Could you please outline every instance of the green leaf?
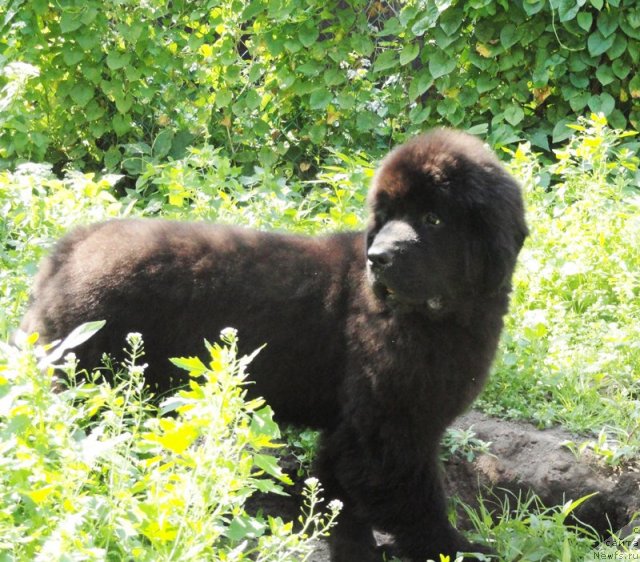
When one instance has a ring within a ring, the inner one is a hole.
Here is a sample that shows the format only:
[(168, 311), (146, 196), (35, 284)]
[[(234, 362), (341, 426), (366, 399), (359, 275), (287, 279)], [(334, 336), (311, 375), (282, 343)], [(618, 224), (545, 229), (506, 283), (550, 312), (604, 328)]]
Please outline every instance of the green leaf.
[(278, 459), (274, 456), (262, 454), (256, 454), (254, 457), (254, 464), (271, 476), (272, 476), (284, 482), (290, 483), (290, 479), (282, 471), (282, 470), (278, 464)]
[(447, 53), (440, 51), (435, 51), (432, 55), (429, 60), (428, 66), (432, 76), (435, 79), (450, 73), (456, 68), (456, 59), (450, 57)]
[(324, 110), (331, 102), (333, 97), (332, 92), (324, 88), (316, 90), (311, 93), (309, 104), (311, 109), (320, 110)]
[(49, 8), (49, 4), (48, 0), (32, 0), (31, 5), (31, 6), (38, 15), (44, 15), (47, 11)]
[(127, 113), (130, 109), (133, 103), (133, 98), (129, 95), (120, 95), (115, 97), (115, 101), (116, 107), (119, 112), (123, 114)]
[(618, 58), (627, 51), (627, 40), (625, 36), (621, 33), (616, 33), (614, 42), (612, 46), (607, 50), (607, 55), (610, 60), (613, 60)]
[(284, 49), (284, 45), (285, 39), (281, 37), (277, 34), (273, 34), (267, 33), (265, 36), (265, 41), (268, 50), (271, 55), (276, 56), (280, 55)]
[(591, 56), (599, 56), (606, 52), (613, 44), (615, 39), (614, 35), (605, 38), (599, 30), (589, 35), (587, 42), (588, 50)]
[(492, 90), (499, 85), (499, 80), (495, 78), (488, 74), (482, 73), (478, 78), (476, 82), (476, 87), (477, 91), (481, 94)]
[(339, 107), (346, 110), (350, 110), (354, 108), (356, 100), (354, 95), (352, 92), (344, 91), (337, 95), (336, 101)]
[(241, 18), (242, 21), (248, 21), (250, 20), (259, 14), (264, 10), (263, 2), (260, 0), (252, 0), (245, 7), (242, 13)]
[(337, 68), (330, 68), (325, 72), (323, 77), (324, 81), (327, 86), (335, 86), (341, 84), (345, 81), (345, 73)]
[(580, 12), (577, 16), (577, 20), (578, 24), (582, 29), (586, 31), (590, 31), (593, 21), (593, 17), (592, 13), (588, 12)]
[(502, 46), (506, 49), (508, 49), (518, 42), (521, 34), (518, 29), (514, 24), (507, 24), (501, 29), (500, 34), (500, 39)]
[(566, 22), (575, 19), (576, 16), (580, 8), (580, 3), (573, 0), (560, 0), (558, 8), (558, 12), (560, 17), (560, 22)]
[(60, 29), (63, 34), (69, 33), (77, 30), (83, 25), (82, 21), (78, 12), (68, 11), (63, 11), (60, 21)]
[(518, 105), (514, 104), (506, 108), (503, 115), (504, 115), (505, 120), (513, 126), (518, 125), (524, 118), (524, 112), (522, 108)]
[(68, 66), (73, 67), (77, 65), (83, 59), (85, 55), (83, 51), (77, 48), (73, 48), (68, 45), (64, 45), (62, 53), (64, 62)]
[(598, 10), (602, 10), (602, 9), (604, 5), (604, 0), (591, 0), (591, 5), (597, 9)]
[(489, 128), (487, 123), (481, 123), (472, 126), (466, 129), (466, 133), (476, 136), (483, 136), (487, 134)]
[(395, 20), (394, 25), (394, 30), (391, 32), (387, 32), (387, 29), (383, 30), (384, 35), (396, 35), (405, 29), (418, 14), (418, 6), (412, 3), (407, 3), (401, 10), (399, 14), (398, 18), (391, 18)]
[(604, 37), (609, 37), (618, 27), (618, 11), (602, 11), (599, 15), (597, 21), (597, 25), (598, 29)]
[(629, 81), (629, 92), (632, 98), (636, 99), (640, 98), (640, 73), (638, 73)]
[(190, 376), (197, 377), (201, 375), (208, 370), (208, 369), (201, 360), (197, 357), (179, 357), (177, 358), (170, 358), (171, 363), (172, 363), (179, 368), (189, 372)]
[(461, 106), (465, 107), (469, 107), (474, 105), (478, 102), (479, 96), (477, 89), (472, 88), (463, 88), (460, 92), (457, 98)]
[(81, 34), (76, 34), (74, 38), (78, 44), (83, 50), (88, 51), (99, 44), (101, 40), (101, 36), (93, 30), (90, 30), (86, 32)]
[[(633, 20), (630, 16), (629, 19), (622, 18), (619, 23), (620, 26), (624, 32), (629, 38), (638, 39), (640, 40), (640, 29), (632, 25)], [(640, 16), (637, 18), (640, 19)]]
[(94, 89), (86, 83), (79, 83), (74, 86), (69, 94), (74, 102), (81, 107), (85, 107), (92, 98), (94, 94)]
[(533, 145), (541, 148), (546, 151), (550, 151), (550, 148), (548, 140), (548, 135), (546, 131), (536, 131), (530, 136), (530, 140)]
[(606, 117), (612, 112), (615, 107), (615, 99), (608, 93), (605, 92), (599, 95), (592, 95), (588, 101), (588, 105), (591, 110), (596, 113), (603, 113)]
[(626, 130), (627, 126), (627, 119), (625, 115), (618, 109), (614, 109), (611, 113), (607, 118), (608, 123), (611, 128), (622, 130)]
[(374, 72), (380, 72), (386, 70), (395, 66), (397, 61), (397, 55), (396, 51), (392, 50), (384, 50), (376, 59), (373, 68)]
[(85, 110), (85, 116), (88, 121), (95, 121), (101, 118), (105, 113), (104, 107), (97, 103), (96, 99), (92, 99), (87, 106)]
[(410, 99), (414, 100), (420, 96), (432, 86), (434, 82), (433, 78), (428, 71), (422, 70), (419, 74), (415, 75), (411, 81), (409, 88), (408, 94)]
[(596, 71), (596, 76), (600, 83), (604, 86), (608, 85), (616, 79), (613, 73), (612, 68), (607, 65), (601, 65)]
[(423, 106), (419, 104), (413, 107), (409, 113), (409, 122), (414, 125), (418, 125), (426, 121), (429, 117), (431, 113), (431, 106)]
[(552, 134), (552, 139), (554, 143), (560, 142), (570, 138), (573, 132), (568, 126), (569, 125), (574, 123), (573, 119), (562, 119), (557, 122), (553, 129)]
[(399, 59), (400, 60), (400, 64), (404, 66), (414, 60), (418, 55), (420, 51), (419, 43), (415, 42), (415, 43), (405, 46), (403, 50), (401, 51)]
[(434, 26), (438, 19), (439, 11), (435, 2), (427, 2), (423, 4), (423, 9), (421, 12), (422, 17), (411, 27), (411, 32), (418, 37), (424, 35), (428, 30)]
[(112, 70), (116, 70), (124, 67), (129, 64), (130, 60), (130, 54), (128, 53), (116, 51), (112, 51), (107, 55), (106, 62), (108, 67)]
[[(440, 29), (436, 27), (430, 33), (430, 37), (434, 39), (436, 44), (439, 48), (443, 50), (447, 50), (451, 45), (457, 42), (460, 44), (460, 36), (454, 35), (450, 36), (445, 33)], [(456, 52), (456, 46), (455, 44), (451, 49)], [(429, 41), (430, 48), (433, 42)]]
[(319, 36), (319, 30), (317, 26), (313, 21), (309, 21), (309, 22), (303, 25), (298, 33), (298, 37), (302, 45), (307, 48), (314, 44), (317, 40)]
[(356, 122), (356, 127), (358, 131), (362, 133), (368, 132), (376, 127), (377, 121), (377, 116), (370, 111), (361, 111), (357, 113)]
[(454, 34), (459, 28), (463, 20), (460, 16), (460, 12), (454, 9), (452, 10), (445, 10), (441, 15), (438, 22), (439, 27), (444, 31), (444, 33), (450, 36)]
[(66, 351), (77, 347), (88, 340), (106, 324), (105, 320), (84, 323), (73, 330), (63, 341), (53, 348), (51, 352), (41, 360), (39, 364), (41, 367), (53, 364), (63, 357)]
[(362, 55), (368, 57), (374, 51), (375, 45), (367, 35), (361, 34), (360, 35), (356, 34), (350, 40), (353, 50)]
[(163, 129), (156, 137), (152, 146), (153, 152), (153, 156), (157, 158), (163, 158), (169, 153), (171, 149), (172, 143), (175, 133), (172, 129)]
[(130, 25), (123, 23), (118, 26), (119, 31), (127, 42), (135, 46), (143, 31), (144, 27), (141, 22), (134, 22)]
[(238, 542), (250, 539), (256, 539), (263, 535), (268, 527), (267, 524), (246, 514), (243, 514), (235, 518), (234, 518), (227, 529), (224, 534), (229, 540)]
[(612, 65), (612, 71), (618, 78), (622, 79), (626, 78), (631, 70), (630, 65), (621, 59), (616, 59)]
[(582, 112), (587, 105), (591, 96), (590, 91), (582, 91), (569, 99), (569, 103), (572, 110), (576, 113)]
[(256, 109), (260, 106), (262, 99), (261, 97), (255, 89), (249, 89), (245, 96), (245, 101), (247, 108), (252, 109), (250, 110)]
[(436, 106), (436, 109), (440, 116), (443, 117), (453, 124), (452, 119), (458, 107), (456, 101), (451, 98), (444, 98), (439, 101)]
[(583, 89), (588, 87), (590, 79), (587, 75), (583, 74), (571, 73), (569, 77), (571, 84), (577, 88)]
[(492, 129), (490, 139), (492, 144), (497, 146), (516, 143), (522, 140), (518, 133), (512, 126), (507, 123), (500, 123)]
[(302, 50), (303, 46), (300, 41), (294, 38), (290, 38), (286, 40), (285, 41), (284, 46), (287, 51), (294, 54)]
[[(80, 16), (81, 20), (84, 25), (88, 25), (92, 23), (98, 15), (98, 9), (94, 6), (89, 5), (84, 7), (84, 9), (80, 12)], [(90, 4), (88, 1), (86, 4)]]
[(324, 64), (314, 60), (311, 60), (297, 67), (296, 71), (306, 76), (314, 76), (320, 73), (324, 68)]
[(277, 423), (273, 419), (274, 414), (270, 406), (266, 406), (253, 413), (250, 427), (251, 431), (254, 435), (264, 435), (272, 439), (280, 439), (281, 433)]
[(104, 161), (105, 167), (109, 170), (114, 170), (120, 162), (122, 157), (120, 151), (117, 147), (111, 146), (107, 151), (104, 156)]
[(173, 159), (181, 159), (186, 155), (187, 149), (193, 142), (196, 137), (196, 135), (188, 130), (183, 130), (178, 131), (175, 135), (172, 142), (171, 150), (169, 154)]
[(113, 129), (117, 136), (121, 137), (122, 136), (129, 131), (131, 127), (129, 119), (125, 116), (118, 113), (113, 117), (112, 122)]
[(310, 140), (315, 144), (318, 145), (323, 142), (326, 135), (326, 130), (327, 130), (325, 125), (316, 124), (311, 127), (308, 132)]
[(215, 95), (215, 105), (220, 108), (225, 108), (230, 105), (233, 98), (232, 92), (228, 90), (218, 90)]
[(546, 0), (540, 0), (536, 2), (532, 2), (528, 0), (523, 3), (522, 6), (527, 15), (530, 16), (534, 15), (541, 11), (544, 7), (546, 3)]

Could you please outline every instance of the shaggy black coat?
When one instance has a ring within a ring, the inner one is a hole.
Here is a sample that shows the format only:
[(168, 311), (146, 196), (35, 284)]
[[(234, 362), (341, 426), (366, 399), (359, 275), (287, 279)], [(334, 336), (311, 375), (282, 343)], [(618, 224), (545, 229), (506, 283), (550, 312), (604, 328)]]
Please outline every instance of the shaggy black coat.
[(241, 349), (246, 352), (267, 344), (251, 366), (253, 394), (264, 396), (281, 420), (322, 429), (323, 434), (317, 469), (328, 498), (338, 497), (345, 505), (332, 541), (333, 562), (381, 560), (373, 548), (372, 527), (394, 534), (398, 551), (417, 562), (462, 550), (476, 550), (449, 523), (436, 459), (443, 430), (469, 405), (483, 385), (495, 352), (507, 307), (511, 275), (527, 232), (519, 187), (477, 139), (459, 132), (440, 130), (418, 137), (390, 153), (379, 167), (369, 198), (371, 217), (368, 231), (315, 237), (289, 235), (207, 224), (148, 220), (112, 221), (78, 229), (60, 241), (39, 272), (22, 330), (39, 332), (45, 342), (60, 338), (85, 321), (104, 319), (107, 325), (77, 351), (82, 366), (96, 366), (104, 350), (119, 357), (128, 331), (144, 334), (148, 382), (165, 392), (185, 382), (166, 358), (202, 354), (204, 337), (212, 341), (227, 325), (239, 329)]

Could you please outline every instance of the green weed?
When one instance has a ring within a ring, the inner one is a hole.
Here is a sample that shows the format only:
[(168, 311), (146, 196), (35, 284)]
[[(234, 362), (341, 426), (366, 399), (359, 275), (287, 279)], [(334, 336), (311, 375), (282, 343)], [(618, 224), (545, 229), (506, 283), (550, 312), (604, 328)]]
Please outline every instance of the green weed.
[[(142, 561), (215, 560), (304, 561), (313, 548), (313, 542), (332, 527), (340, 505), (330, 504), (327, 516), (317, 511), (322, 489), (316, 480), (307, 481), (305, 510), (297, 527), (278, 518), (248, 515), (244, 503), (256, 492), (284, 493), (283, 485), (291, 482), (278, 466), (279, 432), (270, 408), (260, 399), (248, 401), (245, 396), (246, 369), (252, 357), (237, 357), (236, 333), (229, 329), (222, 334), (223, 344), (206, 345), (211, 359), (206, 365), (196, 358), (177, 358), (174, 363), (190, 372), (189, 386), (168, 398), (157, 408), (151, 404), (143, 379), (143, 344), (139, 333), (128, 336), (129, 357), (111, 384), (96, 375), (77, 377), (73, 357), (68, 355), (61, 366), (69, 389), (56, 393), (50, 391), (57, 375), (49, 361), (58, 356), (55, 348), (34, 348), (35, 336), (24, 339), (24, 351), (1, 343), (0, 368), (0, 559), (16, 561), (51, 560), (137, 560)], [(64, 345), (74, 345), (100, 325), (76, 332)]]
[(532, 419), (542, 426), (560, 424), (579, 432), (590, 432), (606, 426), (616, 426), (618, 453), (608, 459), (634, 458), (640, 449), (639, 428), (640, 418), (640, 344), (640, 192), (637, 186), (637, 158), (620, 144), (629, 134), (608, 129), (605, 119), (595, 115), (577, 125), (575, 137), (557, 154), (558, 162), (545, 170), (527, 144), (513, 152), (512, 169), (522, 178), (526, 193), (531, 234), (522, 253), (514, 284), (514, 292), (501, 347), (502, 352), (480, 404), (487, 411), (501, 416)]

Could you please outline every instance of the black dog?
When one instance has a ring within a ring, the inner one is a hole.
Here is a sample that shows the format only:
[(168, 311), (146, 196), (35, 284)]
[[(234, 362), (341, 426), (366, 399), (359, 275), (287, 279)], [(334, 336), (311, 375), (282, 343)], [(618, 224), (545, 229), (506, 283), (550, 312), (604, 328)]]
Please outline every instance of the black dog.
[(203, 352), (203, 338), (214, 339), (225, 326), (237, 327), (245, 352), (267, 344), (251, 366), (254, 393), (266, 397), (280, 420), (312, 426), (324, 430), (317, 469), (328, 498), (340, 498), (345, 506), (332, 540), (333, 562), (379, 561), (371, 534), (374, 527), (394, 534), (399, 551), (416, 561), (482, 548), (471, 545), (449, 524), (437, 466), (439, 443), (444, 430), (471, 402), (483, 385), (493, 358), (507, 308), (512, 271), (527, 232), (519, 187), (478, 139), (459, 132), (440, 130), (418, 137), (390, 153), (381, 164), (368, 200), (372, 217), (367, 231), (312, 238), (213, 225), (152, 220), (113, 221), (78, 229), (63, 239), (41, 268), (22, 330), (39, 332), (46, 342), (62, 337), (83, 322), (104, 319), (108, 324), (77, 351), (82, 366), (97, 366), (103, 351), (119, 356), (127, 332), (142, 332), (145, 341), (148, 381), (162, 392), (183, 383), (166, 358)]

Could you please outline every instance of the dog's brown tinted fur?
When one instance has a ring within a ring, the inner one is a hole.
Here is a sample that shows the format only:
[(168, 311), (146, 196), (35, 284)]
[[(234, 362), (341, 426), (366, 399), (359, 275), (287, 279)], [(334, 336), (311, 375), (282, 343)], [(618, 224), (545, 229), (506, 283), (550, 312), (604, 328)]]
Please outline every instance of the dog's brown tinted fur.
[(146, 220), (114, 221), (78, 229), (62, 240), (40, 270), (23, 330), (40, 332), (45, 342), (62, 337), (82, 322), (104, 319), (108, 324), (77, 352), (83, 366), (96, 366), (103, 351), (120, 356), (126, 334), (136, 330), (144, 335), (148, 382), (163, 392), (185, 382), (167, 361), (167, 357), (202, 354), (204, 337), (212, 341), (225, 326), (237, 327), (244, 352), (267, 344), (251, 366), (253, 394), (265, 396), (280, 419), (324, 430), (317, 468), (328, 497), (339, 497), (346, 504), (331, 545), (333, 562), (380, 560), (370, 537), (373, 526), (394, 534), (398, 550), (415, 561), (472, 548), (448, 523), (437, 467), (438, 442), (446, 426), (469, 405), (481, 388), (493, 358), (507, 307), (511, 275), (526, 232), (520, 192), (515, 182), (477, 139), (454, 131), (434, 131), (397, 148), (382, 162), (369, 198), (371, 216), (368, 231), (321, 237), (304, 237), (207, 224)]

